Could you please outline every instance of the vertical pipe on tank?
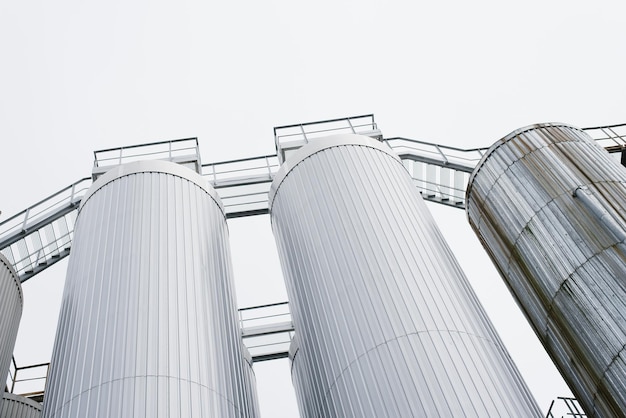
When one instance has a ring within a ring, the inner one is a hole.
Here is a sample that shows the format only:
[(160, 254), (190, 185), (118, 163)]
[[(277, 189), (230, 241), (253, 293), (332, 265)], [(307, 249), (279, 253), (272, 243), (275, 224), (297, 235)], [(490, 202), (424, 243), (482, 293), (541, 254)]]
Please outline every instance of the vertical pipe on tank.
[(380, 142), (359, 135), (340, 135), (317, 140), (305, 146), (287, 160), (275, 178), (270, 192), (271, 220), (286, 281), (297, 340), (291, 346), (292, 376), (301, 412), (304, 417), (461, 416), (541, 416), (540, 411), (473, 292), (400, 160)]
[(540, 124), (517, 130), (493, 145), (472, 174), (467, 192), (467, 210), (469, 221), (561, 373), (589, 416), (612, 417), (626, 415), (626, 320), (626, 248), (624, 244), (626, 219), (626, 170), (582, 130), (559, 124)]
[(44, 417), (186, 417), (195, 416), (240, 417), (256, 416), (250, 389), (250, 381), (242, 348), (235, 304), (225, 215), (215, 191), (196, 173), (173, 163), (158, 161), (145, 161), (119, 166), (102, 175), (92, 186), (83, 199), (77, 221), (44, 404)]
[(0, 388), (4, 391), (4, 385), (6, 381), (9, 370), (17, 335), (23, 307), (23, 295), (19, 278), (8, 259), (0, 253), (0, 379)]

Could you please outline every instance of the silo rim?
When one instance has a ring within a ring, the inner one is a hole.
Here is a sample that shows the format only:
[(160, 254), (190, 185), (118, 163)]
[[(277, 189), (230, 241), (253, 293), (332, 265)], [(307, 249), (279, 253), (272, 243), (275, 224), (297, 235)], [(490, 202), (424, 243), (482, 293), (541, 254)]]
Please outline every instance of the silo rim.
[(215, 202), (225, 217), (225, 211), (222, 202), (214, 188), (200, 175), (193, 171), (181, 165), (167, 161), (157, 160), (148, 160), (144, 161), (137, 161), (115, 166), (101, 176), (94, 182), (81, 200), (79, 211), (83, 208), (91, 196), (104, 186), (120, 178), (134, 174), (147, 173), (158, 173), (167, 174), (182, 178), (195, 184), (205, 191)]
[(19, 395), (9, 392), (3, 392), (3, 399), (29, 406), (30, 407), (41, 413), (42, 409), (42, 404), (24, 396)]
[(23, 305), (23, 294), (21, 286), (21, 283), (18, 275), (8, 258), (1, 253), (0, 254), (0, 263), (4, 264), (11, 274), (18, 289), (18, 291), (22, 305)]
[(465, 194), (466, 208), (466, 213), (469, 213), (469, 208), (470, 196), (474, 180), (477, 175), (490, 156), (500, 147), (515, 137), (527, 132), (538, 129), (552, 127), (563, 127), (581, 131), (583, 131), (579, 128), (568, 124), (557, 122), (549, 122), (545, 123), (532, 124), (515, 130), (500, 139), (488, 148), (475, 167), (469, 178)]
[(385, 153), (396, 159), (398, 163), (402, 164), (400, 159), (387, 144), (367, 136), (355, 134), (339, 134), (321, 138), (316, 138), (296, 151), (290, 158), (283, 163), (278, 171), (275, 175), (270, 188), (268, 200), (268, 206), (271, 213), (275, 197), (282, 183), (289, 174), (295, 167), (308, 158), (320, 152), (330, 148), (345, 146), (359, 146), (372, 148)]

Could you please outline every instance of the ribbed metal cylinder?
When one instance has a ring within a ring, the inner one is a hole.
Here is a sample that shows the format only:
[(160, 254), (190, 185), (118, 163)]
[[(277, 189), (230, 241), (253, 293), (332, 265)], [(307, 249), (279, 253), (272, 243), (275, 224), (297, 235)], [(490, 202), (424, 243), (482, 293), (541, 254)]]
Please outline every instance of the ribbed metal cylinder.
[(292, 347), (292, 374), (301, 413), (304, 417), (512, 416), (528, 417), (542, 415), (502, 344), (400, 160), (384, 145), (370, 138), (354, 135), (341, 135), (314, 141), (301, 149), (285, 163), (275, 178), (270, 192), (271, 220), (286, 281), (298, 347)]
[(0, 254), (0, 379), (0, 388), (4, 389), (4, 383), (7, 379), (17, 335), (23, 307), (23, 296), (21, 287), (18, 276), (9, 261), (4, 255)]
[(191, 417), (240, 417), (257, 416), (251, 405), (251, 385), (241, 344), (233, 287), (226, 220), (217, 195), (195, 172), (175, 164), (161, 161), (145, 161), (120, 166), (109, 171), (96, 181), (83, 199), (77, 220), (44, 404), (44, 417)]
[(0, 405), (0, 418), (40, 418), (42, 415), (42, 404), (27, 398), (4, 391), (3, 396), (2, 405)]
[(626, 284), (626, 248), (623, 243), (626, 238), (626, 170), (584, 132), (570, 126), (555, 124), (542, 124), (521, 129), (510, 134), (493, 145), (474, 171), (467, 192), (467, 211), (470, 223), (516, 298), (543, 344), (563, 376), (589, 416), (613, 417), (626, 415)]

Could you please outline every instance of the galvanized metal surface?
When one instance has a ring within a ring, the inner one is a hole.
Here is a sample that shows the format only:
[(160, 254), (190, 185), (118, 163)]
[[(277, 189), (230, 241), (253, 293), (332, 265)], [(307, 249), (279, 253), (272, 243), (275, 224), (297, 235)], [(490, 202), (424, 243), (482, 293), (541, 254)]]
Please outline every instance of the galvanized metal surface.
[(21, 396), (6, 392), (3, 392), (2, 404), (0, 406), (0, 418), (40, 418), (42, 415), (42, 404)]
[(0, 383), (0, 388), (4, 388), (9, 370), (23, 308), (23, 296), (21, 286), (18, 277), (9, 260), (0, 253)]
[(292, 373), (301, 413), (305, 417), (511, 416), (530, 417), (541, 413), (484, 312), (402, 164), (387, 146), (366, 137), (347, 135), (313, 141), (289, 158), (276, 176), (270, 192), (271, 217), (288, 291), (298, 347), (292, 347)]
[(626, 247), (624, 243), (626, 220), (626, 170), (581, 130), (561, 124), (541, 124), (518, 130), (494, 144), (473, 173), (467, 193), (469, 221), (527, 316), (543, 344), (589, 416), (610, 417), (626, 415), (626, 287)]
[(254, 388), (242, 348), (236, 314), (225, 216), (213, 190), (196, 173), (169, 162), (146, 161), (119, 166), (99, 177), (83, 200), (76, 227), (75, 242), (70, 259), (44, 405), (44, 417), (94, 417), (131, 416), (136, 417), (181, 416), (247, 417), (256, 415)]

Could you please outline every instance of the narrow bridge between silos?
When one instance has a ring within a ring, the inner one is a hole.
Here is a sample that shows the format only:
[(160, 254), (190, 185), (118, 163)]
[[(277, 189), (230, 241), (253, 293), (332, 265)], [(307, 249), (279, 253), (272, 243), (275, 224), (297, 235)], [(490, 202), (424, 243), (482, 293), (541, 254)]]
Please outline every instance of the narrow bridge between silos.
[[(217, 191), (223, 203), (227, 218), (245, 217), (268, 213), (268, 192), (272, 181), (286, 155), (313, 139), (338, 133), (353, 133), (371, 136), (385, 143), (396, 152), (403, 162), (424, 200), (462, 209), (465, 207), (465, 190), (471, 173), (488, 148), (463, 149), (400, 137), (383, 138), (371, 114), (353, 117), (278, 127), (274, 128), (277, 154), (203, 164), (200, 163), (197, 138), (190, 138), (96, 151), (93, 176), (83, 178), (0, 223), (0, 250), (12, 263), (23, 283), (70, 254), (74, 226), (80, 203), (92, 181), (112, 166), (142, 159), (164, 159), (190, 166), (201, 174)], [(242, 336), (256, 361), (285, 357), (293, 330), (287, 303), (240, 309)], [(626, 148), (626, 124), (583, 129), (610, 153), (620, 153)]]

